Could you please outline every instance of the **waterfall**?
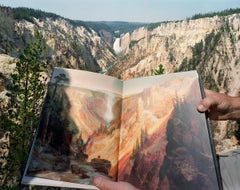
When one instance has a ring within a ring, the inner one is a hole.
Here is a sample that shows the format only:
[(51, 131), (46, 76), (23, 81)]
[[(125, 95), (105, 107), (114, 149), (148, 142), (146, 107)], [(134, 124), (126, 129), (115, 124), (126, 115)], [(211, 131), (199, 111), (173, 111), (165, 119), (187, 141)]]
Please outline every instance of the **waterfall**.
[(114, 40), (113, 48), (116, 54), (117, 54), (121, 53), (122, 49), (120, 45), (120, 41), (121, 43), (120, 38), (116, 38), (115, 42)]
[(110, 124), (112, 120), (114, 117), (113, 111), (112, 109), (114, 101), (114, 95), (110, 94), (108, 96), (107, 94), (106, 107), (106, 111), (104, 115), (105, 121), (106, 119), (107, 127), (110, 127)]

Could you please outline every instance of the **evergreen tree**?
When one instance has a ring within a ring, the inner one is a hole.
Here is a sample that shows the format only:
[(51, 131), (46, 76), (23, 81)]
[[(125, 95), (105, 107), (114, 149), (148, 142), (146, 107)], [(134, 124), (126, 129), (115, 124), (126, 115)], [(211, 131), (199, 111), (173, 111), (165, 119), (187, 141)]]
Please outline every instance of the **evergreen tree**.
[(6, 178), (5, 189), (12, 185), (8, 182), (15, 183), (15, 184), (20, 182), (21, 175), (22, 175), (32, 139), (34, 133), (38, 122), (42, 102), (46, 89), (46, 82), (47, 78), (44, 74), (45, 68), (46, 70), (46, 65), (42, 56), (43, 50), (44, 50), (42, 42), (43, 42), (42, 36), (37, 30), (35, 33), (35, 41), (28, 45), (20, 55), (19, 60), (16, 64), (16, 69), (12, 76), (12, 84), (8, 86), (9, 92), (10, 101), (8, 105), (4, 108), (4, 112), (1, 116), (2, 124), (5, 131), (9, 131), (11, 135), (10, 142), (10, 150), (8, 158)]
[(158, 67), (158, 69), (154, 71), (155, 76), (156, 75), (159, 75), (164, 74), (165, 70), (162, 64), (159, 64)]

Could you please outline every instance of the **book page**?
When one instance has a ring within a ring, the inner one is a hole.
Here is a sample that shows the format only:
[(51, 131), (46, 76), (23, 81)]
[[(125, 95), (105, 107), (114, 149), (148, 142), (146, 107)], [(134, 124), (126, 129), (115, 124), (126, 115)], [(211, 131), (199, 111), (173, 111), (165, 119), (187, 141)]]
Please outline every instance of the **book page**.
[(142, 190), (172, 189), (176, 188), (191, 189), (199, 185), (205, 189), (219, 189), (219, 174), (216, 168), (216, 160), (209, 127), (205, 115), (197, 112), (196, 105), (202, 98), (198, 74), (194, 71), (145, 77), (124, 81), (104, 75), (84, 71), (56, 68), (53, 73), (48, 92), (42, 112), (39, 128), (35, 139), (23, 179), (23, 183), (49, 186), (70, 187), (89, 189), (98, 189), (91, 184), (94, 177), (100, 175), (116, 180), (127, 181), (134, 185)]
[(68, 186), (68, 183), (85, 184), (84, 186), (77, 186), (86, 188), (86, 185), (91, 185), (94, 176), (100, 175), (116, 179), (117, 175), (117, 170), (119, 147), (119, 127), (120, 129), (122, 81), (115, 78), (100, 74), (84, 71), (56, 68), (53, 73), (42, 112), (39, 128), (28, 164), (23, 183), (31, 183), (31, 180), (38, 184), (49, 186), (53, 184), (64, 186)]
[(123, 181), (127, 181), (142, 190), (173, 189), (194, 189), (199, 186), (203, 189), (219, 189), (218, 179), (218, 175), (215, 168), (215, 160), (213, 148), (209, 133), (205, 115), (197, 112), (196, 105), (202, 98), (198, 75), (195, 71), (178, 73), (139, 78), (125, 81), (124, 80), (123, 93), (122, 116), (119, 151), (118, 180)]

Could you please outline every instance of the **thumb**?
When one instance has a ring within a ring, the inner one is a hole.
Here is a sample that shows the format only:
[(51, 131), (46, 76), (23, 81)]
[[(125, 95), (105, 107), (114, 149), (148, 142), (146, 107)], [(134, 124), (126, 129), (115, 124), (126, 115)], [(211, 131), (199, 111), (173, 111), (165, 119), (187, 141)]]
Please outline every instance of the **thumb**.
[(101, 190), (124, 190), (122, 189), (127, 190), (139, 190), (132, 185), (126, 182), (115, 182), (110, 180), (103, 177), (98, 176), (96, 177), (95, 177), (93, 182), (95, 186), (96, 186)]
[(116, 182), (110, 180), (103, 177), (98, 176), (96, 177), (95, 177), (93, 182), (96, 187), (97, 185), (97, 187), (101, 189), (99, 190), (120, 190), (117, 186)]
[(196, 107), (197, 107), (197, 110), (202, 113), (207, 111), (209, 108), (208, 104), (207, 106), (205, 102), (207, 100), (203, 100), (199, 102)]
[(208, 111), (211, 107), (217, 106), (219, 103), (219, 99), (216, 95), (216, 92), (214, 92), (210, 90), (205, 89), (204, 91), (206, 96), (205, 98), (200, 101), (197, 105), (197, 110), (200, 112), (204, 112)]

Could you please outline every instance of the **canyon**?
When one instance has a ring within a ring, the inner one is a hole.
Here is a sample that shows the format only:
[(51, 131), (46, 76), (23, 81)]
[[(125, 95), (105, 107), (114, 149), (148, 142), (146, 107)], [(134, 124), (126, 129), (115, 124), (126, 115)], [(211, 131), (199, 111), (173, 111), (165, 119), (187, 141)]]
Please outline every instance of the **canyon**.
[[(64, 67), (98, 72), (117, 77), (124, 80), (137, 77), (153, 75), (159, 64), (163, 65), (166, 74), (169, 73), (190, 70), (197, 70), (202, 78), (203, 86), (214, 90), (234, 96), (240, 95), (240, 79), (239, 75), (240, 69), (240, 13), (235, 13), (224, 16), (216, 16), (176, 21), (147, 24), (131, 31), (122, 33), (118, 36), (113, 32), (102, 29), (97, 30), (83, 22), (76, 22), (57, 16), (31, 17), (31, 20), (25, 19), (16, 19), (12, 16), (14, 11), (10, 8), (1, 7), (0, 22), (1, 26), (0, 33), (0, 60), (1, 102), (4, 104), (7, 91), (4, 86), (9, 82), (11, 74), (18, 59), (19, 54), (34, 38), (34, 31), (38, 30), (43, 36), (46, 51), (44, 53), (45, 61), (53, 67)], [(238, 127), (237, 123), (228, 121), (229, 122), (212, 122), (215, 146), (217, 151), (221, 152), (238, 147), (237, 140), (233, 134)], [(114, 44), (117, 45), (114, 52)]]

